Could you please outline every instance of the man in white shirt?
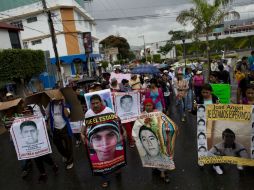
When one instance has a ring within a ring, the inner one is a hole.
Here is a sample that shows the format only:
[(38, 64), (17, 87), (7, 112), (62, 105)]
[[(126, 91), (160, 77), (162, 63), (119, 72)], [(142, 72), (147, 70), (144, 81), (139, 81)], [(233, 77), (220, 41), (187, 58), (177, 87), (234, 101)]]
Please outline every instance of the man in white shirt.
[(53, 135), (53, 141), (57, 148), (59, 152), (63, 157), (63, 161), (65, 162), (67, 170), (73, 168), (73, 159), (72, 138), (72, 133), (68, 117), (69, 117), (70, 113), (70, 110), (64, 105), (64, 101), (62, 100), (55, 100), (51, 101), (47, 109), (46, 113), (47, 113), (50, 124), (51, 131)]

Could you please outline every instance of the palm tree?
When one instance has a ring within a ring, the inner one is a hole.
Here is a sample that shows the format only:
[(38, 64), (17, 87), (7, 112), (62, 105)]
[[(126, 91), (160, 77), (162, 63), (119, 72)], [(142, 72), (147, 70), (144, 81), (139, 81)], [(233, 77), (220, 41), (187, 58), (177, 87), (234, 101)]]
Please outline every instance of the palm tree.
[(192, 0), (192, 1), (195, 6), (195, 7), (188, 10), (184, 10), (180, 13), (176, 19), (177, 22), (184, 25), (190, 23), (194, 26), (194, 30), (193, 32), (197, 34), (205, 34), (206, 40), (207, 54), (209, 69), (210, 72), (210, 56), (209, 49), (210, 51), (209, 42), (209, 35), (218, 24), (221, 24), (225, 17), (232, 15), (233, 17), (234, 18), (239, 19), (240, 17), (239, 13), (235, 11), (230, 11), (226, 10), (223, 6), (227, 5), (230, 1), (231, 0), (216, 0), (211, 4), (206, 1), (208, 0)]

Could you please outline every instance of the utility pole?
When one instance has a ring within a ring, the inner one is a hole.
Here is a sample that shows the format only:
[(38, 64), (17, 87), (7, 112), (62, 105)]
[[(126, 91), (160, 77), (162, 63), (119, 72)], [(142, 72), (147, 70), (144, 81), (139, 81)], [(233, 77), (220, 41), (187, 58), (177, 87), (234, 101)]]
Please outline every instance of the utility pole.
[(53, 48), (55, 56), (56, 64), (58, 72), (56, 73), (58, 73), (58, 77), (60, 81), (60, 85), (63, 86), (63, 81), (61, 69), (60, 64), (59, 56), (56, 44), (57, 43), (56, 40), (55, 30), (54, 27), (51, 15), (51, 11), (47, 8), (46, 0), (42, 0), (42, 3), (44, 11), (47, 13), (48, 18), (48, 22), (51, 36)]
[(147, 58), (146, 49), (145, 37), (146, 36), (142, 35), (137, 37), (140, 37), (138, 38), (142, 37), (143, 38), (144, 46), (144, 54), (146, 62), (147, 62)]

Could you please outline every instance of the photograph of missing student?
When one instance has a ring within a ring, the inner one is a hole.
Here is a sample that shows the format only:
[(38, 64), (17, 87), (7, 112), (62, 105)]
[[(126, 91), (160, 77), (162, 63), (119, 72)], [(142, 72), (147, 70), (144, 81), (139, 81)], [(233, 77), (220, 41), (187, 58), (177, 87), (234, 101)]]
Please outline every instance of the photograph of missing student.
[(115, 105), (115, 110), (117, 114), (120, 118), (122, 123), (126, 123), (128, 122), (135, 121), (140, 113), (140, 96), (139, 92), (131, 92), (127, 93), (115, 93), (114, 99)]
[[(252, 146), (251, 148), (252, 140), (252, 116), (251, 118), (252, 110), (252, 106), (248, 105), (224, 105), (219, 104), (215, 105), (207, 105), (206, 108), (207, 119), (206, 122), (206, 133), (201, 132), (197, 134), (198, 150), (199, 160), (205, 164), (224, 163), (254, 166), (254, 161), (251, 159), (252, 155)], [(202, 131), (199, 128), (203, 126), (198, 125), (198, 131)]]
[(110, 89), (106, 89), (106, 90), (97, 91), (95, 92), (87, 93), (83, 96), (85, 96), (86, 106), (87, 104), (87, 109), (91, 109), (90, 98), (93, 97), (91, 96), (96, 94), (100, 96), (103, 101), (104, 106), (108, 107), (112, 109), (114, 112), (114, 108), (112, 96)]
[(88, 118), (85, 120), (86, 126), (87, 148), (92, 170), (93, 174), (97, 175), (101, 175), (110, 173), (126, 165), (125, 147), (125, 143), (122, 134), (118, 117), (112, 113), (100, 115)]
[(173, 160), (174, 154), (174, 148), (177, 131), (177, 127), (174, 122), (170, 119), (164, 114), (160, 112), (152, 112), (154, 113), (141, 114), (136, 121), (133, 128), (132, 132), (132, 136), (134, 137), (136, 144), (143, 166), (144, 167), (150, 167), (171, 170), (175, 169), (175, 165)]
[(19, 160), (34, 158), (51, 153), (52, 152), (46, 128), (45, 122), (43, 118), (35, 117), (30, 117), (28, 118), (21, 118), (15, 119), (10, 130), (11, 134), (14, 144), (18, 159)]

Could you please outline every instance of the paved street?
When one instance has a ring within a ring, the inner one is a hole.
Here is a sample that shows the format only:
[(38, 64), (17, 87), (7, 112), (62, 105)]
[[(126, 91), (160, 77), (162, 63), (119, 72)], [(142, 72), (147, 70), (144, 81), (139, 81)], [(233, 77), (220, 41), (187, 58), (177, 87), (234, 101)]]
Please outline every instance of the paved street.
[[(241, 173), (238, 172), (235, 166), (225, 166), (225, 174), (222, 176), (217, 176), (210, 166), (206, 166), (203, 171), (198, 167), (197, 162), (196, 141), (195, 116), (189, 115), (186, 123), (179, 125), (179, 135), (177, 139), (175, 155), (176, 170), (171, 172), (171, 184), (166, 184), (160, 180), (159, 176), (154, 176), (150, 168), (143, 168), (136, 149), (128, 149), (127, 151), (128, 165), (122, 169), (122, 177), (117, 179), (113, 176), (109, 189), (134, 189), (138, 189), (142, 190), (155, 189), (202, 190), (250, 190), (254, 189), (254, 168), (246, 168), (246, 170)], [(54, 190), (89, 189), (101, 189), (100, 184), (100, 177), (92, 177), (87, 158), (83, 147), (75, 148), (74, 146), (75, 166), (71, 171), (65, 171), (61, 158), (53, 145), (54, 152), (53, 155), (59, 166), (60, 170), (58, 176), (54, 176), (49, 166), (47, 166), (48, 180), (46, 184), (38, 184), (37, 180), (39, 175), (37, 169), (34, 164), (32, 173), (27, 180), (22, 180), (20, 176), (21, 172), (20, 168), (21, 164), (17, 159), (14, 148), (9, 141), (7, 132), (0, 136), (0, 142), (1, 146), (0, 151), (0, 182), (1, 190), (19, 189), (26, 190), (41, 190), (50, 189)], [(178, 123), (177, 112), (175, 109), (171, 111), (172, 118)]]

